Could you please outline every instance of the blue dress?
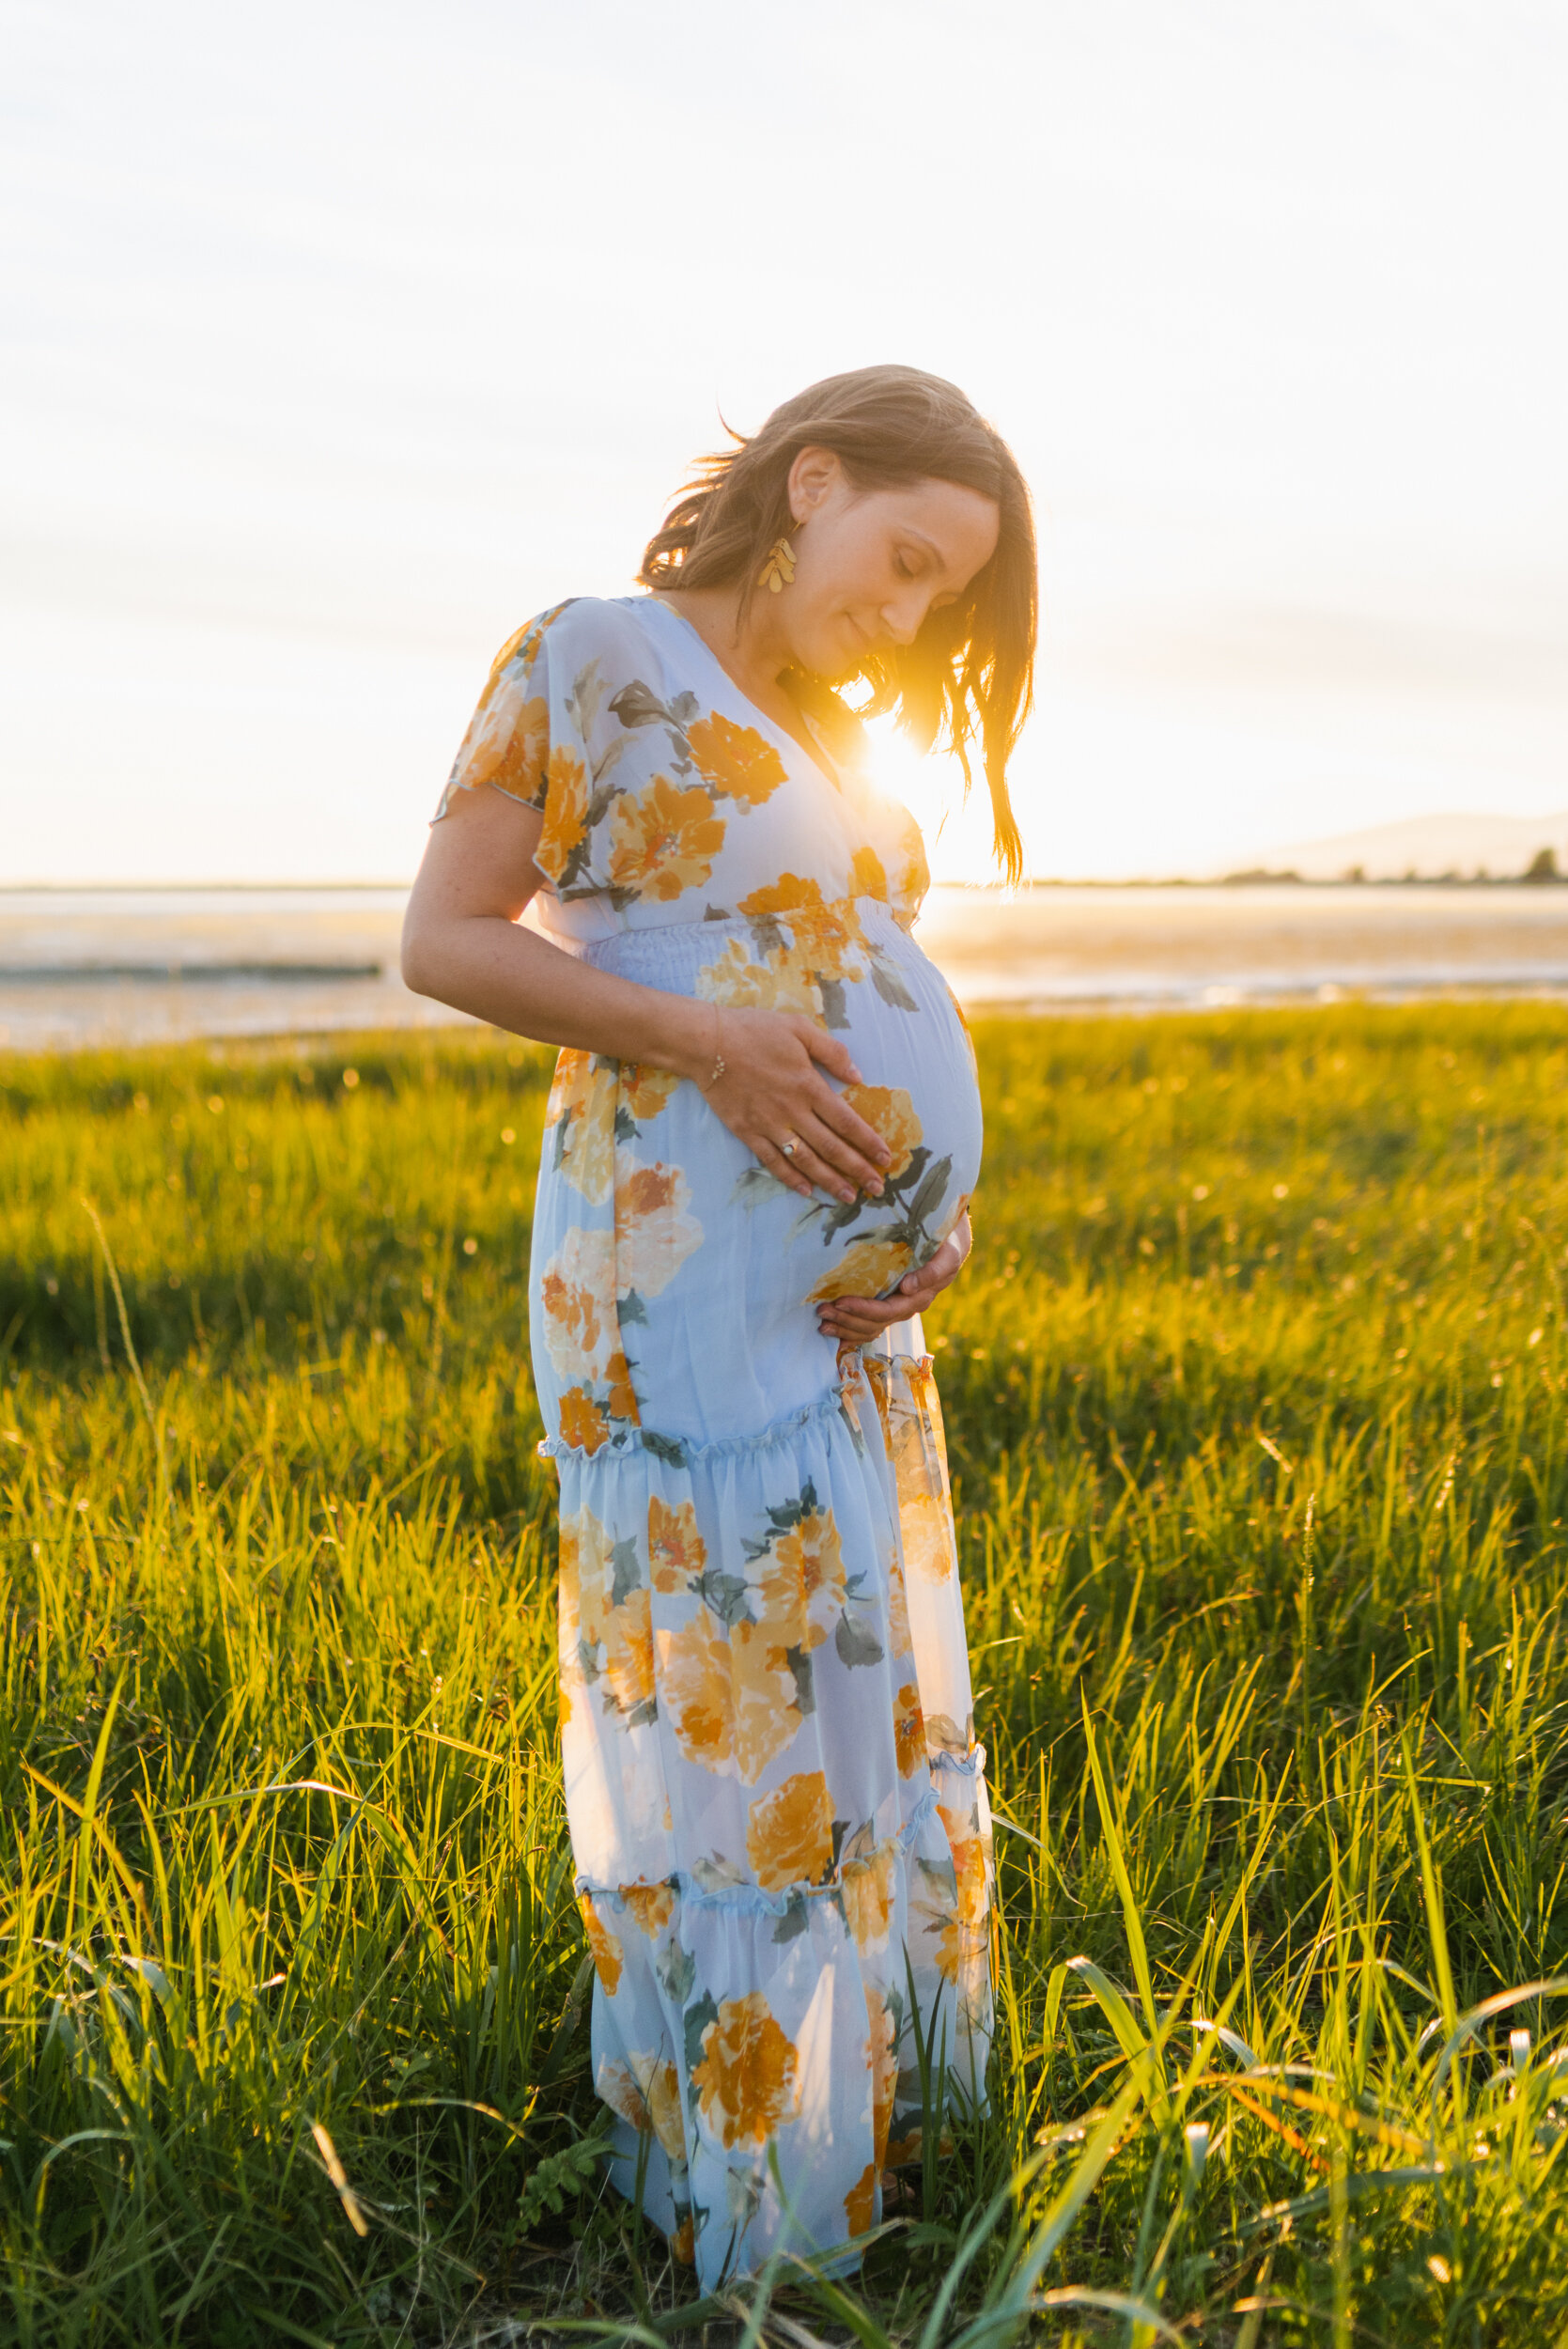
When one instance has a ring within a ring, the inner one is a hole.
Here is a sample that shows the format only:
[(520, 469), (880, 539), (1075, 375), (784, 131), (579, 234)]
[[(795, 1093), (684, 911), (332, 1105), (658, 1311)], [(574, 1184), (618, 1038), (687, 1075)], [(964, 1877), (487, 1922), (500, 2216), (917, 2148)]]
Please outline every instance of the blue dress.
[(523, 628), (499, 654), (443, 797), (487, 784), (542, 812), (537, 915), (554, 942), (599, 968), (686, 997), (803, 1013), (845, 1038), (864, 1082), (843, 1089), (893, 1152), (883, 1198), (802, 1200), (762, 1170), (691, 1081), (570, 1049), (561, 1054), (549, 1104), (532, 1249), (534, 1377), (560, 1479), (560, 1700), (566, 1797), (581, 1906), (597, 1970), (591, 2043), (598, 2092), (616, 2115), (617, 2177), (710, 2288), (756, 2268), (774, 2248), (834, 2252), (879, 2219), (883, 2169), (919, 2155), (923, 2112), (917, 2030), (958, 2109), (981, 2107), (989, 2036), (990, 1828), (970, 1692), (939, 1404), (917, 1319), (862, 1351), (818, 1332), (821, 1300), (888, 1292), (957, 1224), (977, 1179), (983, 1133), (972, 1051), (950, 990), (908, 933), (927, 880), (918, 827), (854, 770), (831, 774), (746, 698), (672, 606), (644, 596), (571, 601)]

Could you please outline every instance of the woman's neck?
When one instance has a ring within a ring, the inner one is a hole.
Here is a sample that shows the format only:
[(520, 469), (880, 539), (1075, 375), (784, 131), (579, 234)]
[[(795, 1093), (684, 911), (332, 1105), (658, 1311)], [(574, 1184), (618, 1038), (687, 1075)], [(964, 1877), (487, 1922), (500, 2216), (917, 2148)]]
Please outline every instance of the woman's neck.
[(780, 680), (791, 661), (789, 649), (766, 607), (771, 599), (754, 597), (745, 617), (741, 617), (738, 594), (727, 586), (654, 592), (691, 624), (743, 694), (794, 731), (800, 725), (796, 703)]

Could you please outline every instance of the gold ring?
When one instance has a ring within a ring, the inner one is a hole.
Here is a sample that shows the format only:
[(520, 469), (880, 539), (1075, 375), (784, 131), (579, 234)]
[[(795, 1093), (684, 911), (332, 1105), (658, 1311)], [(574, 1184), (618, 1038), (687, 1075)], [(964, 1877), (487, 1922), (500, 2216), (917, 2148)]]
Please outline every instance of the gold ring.
[(798, 1145), (798, 1138), (792, 1135), (790, 1139), (779, 1144), (782, 1154), (787, 1159), (792, 1158)]

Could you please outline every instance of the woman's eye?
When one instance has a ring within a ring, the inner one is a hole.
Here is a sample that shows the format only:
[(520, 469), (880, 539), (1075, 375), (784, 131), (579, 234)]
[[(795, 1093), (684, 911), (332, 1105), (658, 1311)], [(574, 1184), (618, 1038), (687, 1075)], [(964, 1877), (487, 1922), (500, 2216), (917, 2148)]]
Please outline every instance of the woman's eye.
[(908, 580), (913, 578), (915, 574), (903, 554), (899, 553), (895, 557), (895, 565), (899, 577)]

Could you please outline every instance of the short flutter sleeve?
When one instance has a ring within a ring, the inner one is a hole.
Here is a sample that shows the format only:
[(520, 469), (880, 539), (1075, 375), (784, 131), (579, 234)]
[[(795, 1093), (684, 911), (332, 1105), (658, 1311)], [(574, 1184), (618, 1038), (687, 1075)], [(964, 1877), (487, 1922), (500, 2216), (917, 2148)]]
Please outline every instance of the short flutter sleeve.
[(437, 822), (449, 812), (456, 793), (489, 785), (525, 805), (543, 811), (546, 805), (551, 737), (548, 665), (543, 657), (546, 633), (558, 613), (552, 611), (529, 621), (511, 637), (495, 657), (483, 692), (467, 730), (432, 820)]
[[(595, 599), (575, 599), (526, 624), (500, 651), (453, 767), (435, 821), (449, 811), (456, 793), (487, 784), (542, 814), (544, 820), (533, 858), (552, 894), (563, 899), (603, 897), (617, 908), (641, 892), (624, 882), (614, 845), (629, 820), (621, 804), (647, 780), (641, 771), (657, 745), (679, 744), (678, 719), (639, 672), (645, 663), (646, 643), (624, 611)], [(660, 802), (651, 831), (662, 853), (670, 828)], [(654, 799), (672, 787), (662, 776), (650, 785)]]

